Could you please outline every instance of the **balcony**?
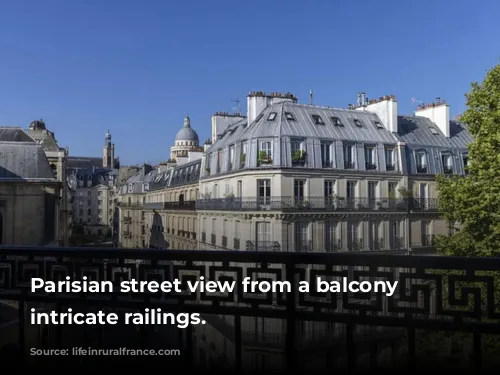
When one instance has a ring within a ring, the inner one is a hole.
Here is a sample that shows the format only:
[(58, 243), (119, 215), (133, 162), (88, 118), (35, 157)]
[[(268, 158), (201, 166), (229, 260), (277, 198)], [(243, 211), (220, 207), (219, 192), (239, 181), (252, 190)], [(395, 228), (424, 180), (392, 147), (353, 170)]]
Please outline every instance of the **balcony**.
[(196, 203), (197, 202), (193, 200), (193, 201), (162, 202), (150, 203), (145, 203), (144, 206), (145, 209), (166, 210), (195, 210)]
[(344, 161), (344, 169), (355, 169), (355, 163), (350, 161), (346, 161), (345, 163)]
[(365, 163), (365, 166), (366, 170), (376, 170), (377, 168), (376, 164), (372, 163)]
[[(0, 296), (3, 312), (9, 307), (15, 311), (0, 328), (6, 330), (6, 323), (20, 353), (11, 359), (19, 369), (38, 358), (28, 355), (29, 348), (59, 348), (99, 346), (104, 341), (113, 348), (135, 345), (158, 349), (181, 349), (184, 369), (188, 372), (197, 364), (193, 349), (203, 341), (210, 347), (223, 350), (209, 334), (209, 330), (227, 338), (234, 363), (233, 371), (238, 372), (252, 364), (246, 355), (249, 347), (262, 351), (272, 346), (273, 352), (283, 356), (284, 370), (290, 373), (301, 369), (305, 357), (324, 349), (332, 359), (328, 366), (330, 373), (340, 359), (349, 372), (359, 370), (360, 358), (369, 358), (361, 364), (378, 367), (377, 347), (385, 345), (401, 366), (401, 374), (411, 369), (433, 372), (440, 365), (454, 363), (475, 373), (499, 355), (497, 350), (490, 351), (489, 345), (500, 337), (500, 316), (492, 307), (500, 304), (497, 286), (500, 258), (406, 256), (345, 253), (339, 254), (226, 251), (145, 250), (97, 248), (80, 249), (57, 247), (24, 248), (0, 247)], [(172, 281), (173, 275), (209, 275), (212, 281), (232, 280), (238, 285), (248, 276), (270, 280), (270, 272), (273, 280), (291, 284), (291, 293), (267, 293), (263, 295), (240, 291), (226, 295), (208, 292), (187, 293), (186, 281), (193, 277), (181, 278), (181, 293), (61, 293), (31, 292), (30, 279), (35, 276), (56, 282), (69, 277), (78, 281), (84, 275), (93, 281), (109, 281), (114, 285), (132, 278), (137, 281)], [(104, 325), (94, 329), (86, 325), (56, 325), (47, 330), (42, 326), (34, 326), (23, 315), (35, 306), (39, 311), (72, 308), (80, 313), (104, 306), (110, 311), (119, 313), (125, 309), (140, 312), (146, 308), (161, 308), (175, 313), (198, 312), (207, 320), (203, 335), (195, 336), (193, 325), (179, 331), (175, 346), (165, 346), (164, 338), (173, 334), (163, 325), (152, 325), (150, 330), (137, 330), (131, 325)], [(339, 277), (350, 273), (353, 280), (369, 278), (400, 282), (391, 298), (381, 293), (364, 293), (359, 296), (341, 293), (297, 293), (299, 280), (310, 280), (332, 274), (332, 267), (339, 268)], [(270, 319), (253, 330), (241, 322), (247, 317)], [(460, 348), (452, 343), (467, 335), (467, 344)], [(209, 317), (223, 316), (232, 320), (219, 324)], [(39, 337), (48, 335), (51, 340), (48, 345)], [(221, 273), (221, 269), (231, 270), (230, 275)], [(476, 303), (478, 297), (485, 303)]]
[(298, 212), (302, 211), (321, 212), (339, 212), (360, 211), (364, 212), (377, 211), (399, 212), (418, 211), (438, 211), (438, 202), (437, 198), (373, 198), (367, 197), (353, 198), (349, 198), (337, 196), (327, 197), (284, 197), (238, 198), (229, 198), (203, 199), (196, 201), (196, 210), (217, 211), (260, 211), (265, 210), (269, 211)]
[(333, 163), (332, 161), (324, 160), (322, 162), (322, 168), (333, 168)]
[(130, 217), (125, 216), (123, 220), (123, 223), (126, 224), (130, 224), (132, 222), (132, 218)]
[(453, 174), (453, 168), (448, 166), (444, 166), (443, 168), (444, 174)]
[(417, 168), (417, 173), (421, 173), (423, 174), (427, 173), (427, 166), (419, 165), (417, 165), (416, 170)]
[(396, 169), (396, 165), (394, 164), (386, 164), (386, 171), (395, 171)]
[(281, 247), (278, 241), (247, 241), (246, 244), (246, 250), (248, 251), (275, 252), (279, 252), (281, 251)]

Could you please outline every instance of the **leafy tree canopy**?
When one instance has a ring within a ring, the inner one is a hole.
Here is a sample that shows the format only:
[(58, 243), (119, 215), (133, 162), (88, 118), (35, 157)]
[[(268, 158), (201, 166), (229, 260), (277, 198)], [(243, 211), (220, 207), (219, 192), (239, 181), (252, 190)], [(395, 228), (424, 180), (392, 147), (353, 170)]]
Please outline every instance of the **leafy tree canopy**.
[(443, 218), (451, 223), (457, 223), (459, 231), (449, 237), (440, 237), (437, 241), (438, 252), (445, 255), (472, 256), (500, 256), (500, 64), (488, 71), (482, 83), (473, 83), (471, 90), (466, 96), (467, 110), (460, 116), (460, 121), (466, 125), (475, 140), (469, 145), (469, 152), (468, 175), (451, 177), (438, 176), (437, 185)]

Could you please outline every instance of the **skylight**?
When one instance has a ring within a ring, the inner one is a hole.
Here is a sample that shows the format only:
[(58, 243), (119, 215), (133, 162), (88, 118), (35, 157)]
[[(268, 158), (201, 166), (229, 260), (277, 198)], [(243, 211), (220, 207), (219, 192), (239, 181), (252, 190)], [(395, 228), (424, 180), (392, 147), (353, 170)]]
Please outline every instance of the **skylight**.
[(277, 113), (275, 112), (271, 112), (269, 115), (267, 120), (270, 121), (274, 121), (276, 119)]
[(430, 132), (434, 135), (439, 135), (439, 132), (433, 127), (429, 127)]
[(353, 120), (355, 125), (359, 127), (362, 127), (362, 124), (360, 120), (359, 119), (355, 119)]
[(341, 121), (340, 118), (336, 117), (331, 117), (331, 120), (334, 126), (344, 127), (342, 126), (344, 126)]
[(383, 129), (383, 125), (378, 121), (375, 121), (375, 124), (378, 129)]
[(319, 115), (312, 115), (312, 118), (316, 126), (317, 125), (325, 125), (324, 121), (322, 119)]
[(286, 119), (289, 120), (294, 121), (295, 119), (292, 113), (288, 112), (285, 112)]

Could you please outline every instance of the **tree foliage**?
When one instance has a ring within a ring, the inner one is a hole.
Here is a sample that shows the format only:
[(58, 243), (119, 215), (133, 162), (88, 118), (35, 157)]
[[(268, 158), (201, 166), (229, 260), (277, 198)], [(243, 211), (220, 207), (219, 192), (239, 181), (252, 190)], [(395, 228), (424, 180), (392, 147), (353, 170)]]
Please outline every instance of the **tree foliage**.
[(460, 117), (460, 122), (466, 124), (474, 140), (469, 146), (468, 157), (468, 175), (451, 177), (438, 176), (437, 182), (440, 204), (440, 208), (443, 213), (443, 218), (451, 223), (458, 223), (459, 230), (451, 236), (447, 237), (442, 236), (437, 239), (437, 248), (439, 253), (446, 255), (471, 256), (500, 256), (500, 64), (488, 71), (482, 83), (473, 83), (471, 90), (466, 96), (467, 109)]

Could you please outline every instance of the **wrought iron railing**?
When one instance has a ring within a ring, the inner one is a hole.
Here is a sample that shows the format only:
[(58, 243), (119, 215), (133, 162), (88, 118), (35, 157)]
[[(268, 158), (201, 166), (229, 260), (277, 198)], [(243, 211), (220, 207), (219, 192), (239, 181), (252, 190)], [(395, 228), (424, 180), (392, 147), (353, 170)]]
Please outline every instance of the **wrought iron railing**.
[[(41, 327), (34, 330), (26, 317), (31, 309), (64, 311), (69, 307), (76, 309), (102, 309), (104, 305), (108, 311), (159, 309), (175, 313), (198, 313), (232, 318), (224, 323), (233, 326), (232, 333), (207, 319), (202, 336), (195, 338), (220, 351), (230, 350), (236, 372), (251, 365), (252, 360), (243, 352), (248, 345), (265, 349), (261, 337), (279, 350), (289, 371), (300, 369), (306, 358), (301, 351), (314, 348), (315, 332), (329, 334), (328, 340), (315, 337), (322, 343), (317, 347), (334, 349), (339, 343), (344, 343), (338, 350), (322, 351), (335, 359), (327, 370), (332, 370), (337, 359), (342, 358), (348, 370), (357, 370), (359, 355), (368, 355), (375, 368), (377, 359), (370, 348), (383, 346), (387, 336), (399, 338), (387, 347), (409, 370), (428, 365), (430, 370), (435, 370), (441, 362), (457, 362), (456, 350), (460, 353), (460, 368), (478, 369), (498, 357), (498, 341), (485, 338), (500, 335), (499, 293), (497, 279), (500, 268), (500, 258), (455, 257), (342, 253), (285, 253), (281, 252), (144, 250), (97, 248), (28, 248), (0, 247), (0, 300), (7, 301), (19, 312), (10, 325), (15, 324), (18, 338), (17, 343), (21, 350), (19, 368), (26, 362), (26, 350)], [(172, 281), (173, 277), (181, 280), (181, 293), (73, 293), (31, 292), (30, 279), (37, 276), (47, 281), (62, 281), (68, 276), (76, 281), (87, 275), (89, 281), (108, 281), (115, 285), (132, 278), (138, 281)], [(246, 278), (288, 282), (291, 286), (289, 292), (270, 292), (258, 294), (244, 291), (238, 287), (234, 292), (214, 293), (207, 291), (189, 292), (185, 282), (201, 276), (214, 281), (233, 280), (238, 286)], [(317, 293), (315, 289), (317, 277), (341, 281), (343, 277), (349, 277), (351, 281), (372, 279), (398, 282), (396, 292), (390, 296), (380, 293)], [(96, 343), (101, 342), (107, 326), (91, 329), (87, 326), (56, 325), (51, 327), (54, 332), (52, 347), (85, 346), (69, 340), (94, 334)], [(248, 326), (241, 321), (250, 317), (268, 322), (279, 319), (281, 332), (249, 335)], [(179, 345), (183, 345), (186, 366), (196, 364), (193, 325), (181, 330)], [(147, 336), (146, 332), (138, 332), (132, 324), (127, 334), (137, 333), (139, 342), (153, 344), (161, 333), (162, 325), (158, 325), (156, 336)], [(367, 339), (359, 346), (356, 333), (359, 326), (381, 327), (379, 331), (371, 329)], [(311, 287), (309, 292), (298, 293), (299, 280), (309, 280)], [(224, 349), (217, 344), (222, 333), (233, 343)], [(472, 338), (460, 348), (454, 343), (465, 333)], [(435, 346), (438, 340), (450, 344)], [(300, 343), (309, 338), (305, 347)], [(343, 326), (335, 336), (337, 326)], [(116, 340), (121, 344), (122, 336)]]
[(208, 210), (249, 211), (270, 210), (290, 212), (297, 211), (320, 211), (333, 212), (337, 211), (341, 212), (358, 211), (362, 212), (379, 211), (395, 211), (399, 212), (418, 211), (438, 211), (439, 207), (437, 198), (373, 198), (367, 197), (351, 198), (335, 196), (331, 197), (294, 197), (285, 196), (281, 197), (276, 197), (238, 198), (234, 197), (228, 198), (202, 199), (196, 201), (196, 210)]
[(142, 206), (146, 209), (169, 210), (195, 210), (196, 202), (196, 201), (192, 200), (194, 201), (188, 201), (166, 202), (158, 202), (146, 203)]

